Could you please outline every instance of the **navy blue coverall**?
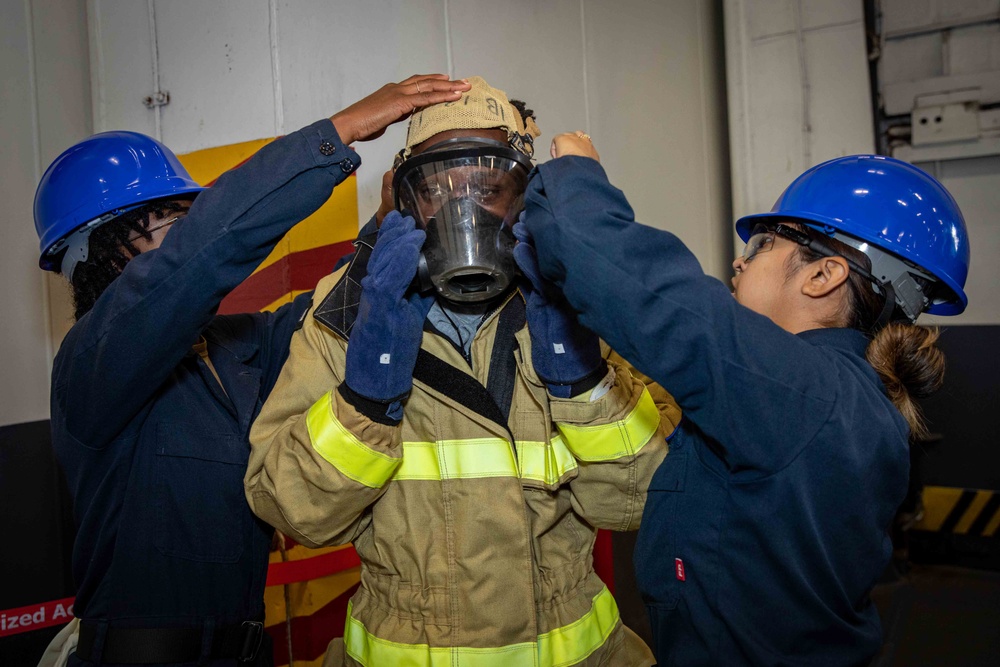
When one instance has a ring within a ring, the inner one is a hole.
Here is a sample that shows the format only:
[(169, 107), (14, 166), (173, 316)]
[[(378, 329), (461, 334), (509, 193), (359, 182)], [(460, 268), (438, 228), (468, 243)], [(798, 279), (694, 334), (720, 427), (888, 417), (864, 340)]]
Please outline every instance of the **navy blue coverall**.
[[(248, 163), (221, 176), (215, 185), (198, 196), (187, 217), (177, 222), (158, 250), (136, 256), (67, 335), (54, 362), (51, 402), (53, 443), (73, 495), (78, 532), (73, 555), (73, 571), (78, 590), (73, 613), (95, 629), (89, 662), (73, 655), (70, 665), (107, 663), (116, 630), (138, 628), (193, 628), (201, 657), (218, 655), (218, 637), (252, 631), (242, 622), (263, 620), (263, 595), (272, 529), (252, 515), (244, 496), (243, 478), (249, 454), (248, 430), (279, 374), (293, 330), (310, 303), (308, 293), (273, 313), (215, 316), (220, 300), (253, 271), (288, 230), (321, 206), (335, 187), (361, 164), (356, 152), (342, 144), (330, 120), (323, 120), (265, 146)], [(202, 335), (207, 340), (209, 356), (223, 386), (192, 348)], [(266, 641), (254, 664), (271, 665), (270, 644)], [(208, 661), (212, 665), (236, 665), (236, 658)], [(167, 642), (176, 645), (192, 638), (167, 636)], [(136, 644), (134, 632), (125, 643)]]
[(649, 612), (659, 665), (861, 665), (869, 662), (881, 645), (880, 622), (868, 594), (891, 556), (888, 528), (906, 490), (908, 471), (908, 429), (864, 355), (868, 340), (854, 329), (821, 329), (793, 335), (736, 302), (724, 284), (704, 274), (696, 259), (675, 235), (638, 224), (622, 192), (612, 186), (597, 161), (569, 156), (538, 166), (528, 187), (525, 221), (534, 237), (543, 273), (561, 287), (583, 323), (604, 338), (610, 346), (674, 395), (685, 416), (670, 442), (670, 452), (652, 480), (634, 558), (639, 587)]

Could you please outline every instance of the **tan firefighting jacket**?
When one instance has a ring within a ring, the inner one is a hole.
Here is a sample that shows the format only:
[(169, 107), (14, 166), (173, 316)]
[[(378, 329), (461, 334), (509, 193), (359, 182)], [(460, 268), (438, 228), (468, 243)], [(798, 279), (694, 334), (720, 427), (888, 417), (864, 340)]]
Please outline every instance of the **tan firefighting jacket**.
[[(495, 423), (467, 405), (472, 402), (447, 382), (416, 375), (400, 426), (391, 426), (368, 419), (336, 391), (343, 380), (350, 310), (360, 294), (357, 280), (341, 271), (320, 281), (309, 313), (292, 339), (289, 358), (251, 433), (252, 453), (246, 479), (246, 496), (255, 513), (300, 543), (315, 547), (353, 542), (362, 562), (360, 587), (350, 602), (341, 658), (328, 656), (325, 664), (489, 666), (649, 665), (653, 658), (643, 643), (622, 625), (615, 600), (591, 567), (595, 529), (634, 530), (639, 526), (649, 480), (667, 452), (665, 439), (680, 418), (679, 410), (660, 394), (656, 402), (625, 366), (609, 359), (614, 378), (610, 391), (596, 401), (551, 398), (531, 366), (529, 330), (523, 324), (512, 342), (514, 381), (507, 424)], [(420, 347), (455, 372), (486, 386), (499, 355), (493, 355), (504, 310), (524, 305), (517, 291), (480, 326), (471, 347), (471, 365), (446, 337), (426, 330)]]

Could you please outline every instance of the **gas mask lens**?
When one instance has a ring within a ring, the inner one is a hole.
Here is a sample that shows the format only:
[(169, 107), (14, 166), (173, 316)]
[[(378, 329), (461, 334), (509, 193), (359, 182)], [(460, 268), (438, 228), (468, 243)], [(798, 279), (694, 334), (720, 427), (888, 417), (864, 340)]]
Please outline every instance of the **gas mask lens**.
[(447, 300), (469, 303), (489, 300), (503, 293), (512, 281), (516, 268), (512, 253), (515, 242), (511, 228), (522, 208), (530, 162), (527, 157), (499, 142), (461, 140), (445, 142), (405, 161), (397, 169), (393, 184), (397, 208), (413, 216), (427, 234), (421, 257), (419, 275), (422, 289), (434, 289)]

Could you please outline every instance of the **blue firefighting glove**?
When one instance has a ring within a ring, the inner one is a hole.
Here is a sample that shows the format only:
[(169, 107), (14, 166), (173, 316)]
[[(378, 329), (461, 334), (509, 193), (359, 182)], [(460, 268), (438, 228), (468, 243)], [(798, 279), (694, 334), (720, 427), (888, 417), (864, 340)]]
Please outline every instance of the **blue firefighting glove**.
[(512, 227), (515, 238), (519, 241), (513, 250), (514, 258), (525, 278), (526, 314), (532, 345), (532, 360), (535, 371), (554, 397), (565, 398), (578, 394), (595, 386), (607, 372), (607, 365), (601, 354), (599, 337), (581, 325), (570, 305), (554, 285), (542, 277), (532, 237), (523, 222), (519, 222)]
[[(366, 277), (361, 281), (362, 291), (357, 318), (350, 334), (346, 355), (345, 383), (350, 390), (371, 401), (388, 404), (400, 401), (411, 389), (413, 372), (422, 337), (423, 324), (434, 298), (407, 291), (416, 274), (420, 251), (425, 239), (425, 231), (416, 228), (414, 219), (394, 211), (385, 216), (370, 258)], [(402, 417), (398, 404), (393, 412), (390, 417)]]

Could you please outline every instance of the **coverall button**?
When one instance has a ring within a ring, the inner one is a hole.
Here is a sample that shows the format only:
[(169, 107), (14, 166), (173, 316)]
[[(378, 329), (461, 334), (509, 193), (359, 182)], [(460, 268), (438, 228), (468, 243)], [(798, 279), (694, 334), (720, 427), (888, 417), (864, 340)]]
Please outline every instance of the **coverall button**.
[(355, 165), (350, 159), (346, 159), (340, 162), (340, 167), (344, 173), (352, 173), (355, 169)]
[(319, 150), (323, 155), (328, 156), (332, 155), (336, 150), (335, 145), (329, 141), (324, 141), (319, 145)]

